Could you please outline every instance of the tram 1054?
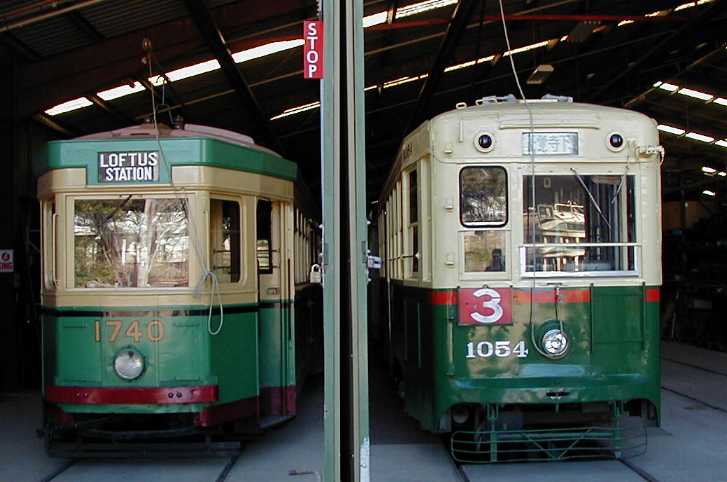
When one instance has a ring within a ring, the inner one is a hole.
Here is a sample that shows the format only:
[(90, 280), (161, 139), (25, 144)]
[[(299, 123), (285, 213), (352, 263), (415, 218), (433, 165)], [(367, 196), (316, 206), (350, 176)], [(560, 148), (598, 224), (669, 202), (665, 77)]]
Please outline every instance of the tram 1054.
[(45, 431), (50, 453), (58, 455), (107, 455), (130, 444), (189, 437), (191, 444), (213, 440), (209, 435), (250, 433), (295, 416), (297, 394), (306, 373), (321, 369), (320, 285), (309, 282), (309, 270), (317, 271), (320, 236), (313, 205), (298, 182), (295, 165), (240, 134), (192, 124), (173, 129), (147, 124), (49, 144), (49, 167), (37, 182), (42, 216), (43, 388)]
[[(392, 172), (380, 197), (377, 230), (379, 253), (386, 261), (380, 274), (382, 331), (389, 342), (389, 361), (407, 412), (427, 431), (451, 433), (451, 449), (458, 460), (476, 462), (564, 458), (626, 450), (629, 444), (623, 415), (640, 415), (643, 420), (658, 423), (660, 410), (659, 298), (661, 278), (660, 163), (663, 156), (654, 120), (635, 112), (556, 99), (528, 101), (486, 98), (469, 107), (461, 105), (422, 124), (403, 141)], [(642, 436), (644, 423), (634, 433)], [(643, 439), (631, 448), (642, 448)]]

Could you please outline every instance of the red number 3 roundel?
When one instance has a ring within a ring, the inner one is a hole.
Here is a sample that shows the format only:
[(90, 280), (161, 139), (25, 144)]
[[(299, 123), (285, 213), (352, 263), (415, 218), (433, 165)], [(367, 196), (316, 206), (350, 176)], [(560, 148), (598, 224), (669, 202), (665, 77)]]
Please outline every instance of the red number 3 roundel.
[(461, 288), (459, 291), (459, 325), (501, 325), (512, 324), (511, 297), (511, 288), (479, 288), (475, 289)]

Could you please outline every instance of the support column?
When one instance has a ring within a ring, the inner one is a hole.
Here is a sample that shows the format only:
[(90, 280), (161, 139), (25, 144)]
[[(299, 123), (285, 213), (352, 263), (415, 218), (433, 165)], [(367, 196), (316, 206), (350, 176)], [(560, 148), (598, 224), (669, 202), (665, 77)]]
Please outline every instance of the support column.
[[(0, 177), (0, 249), (16, 249), (16, 236), (17, 232), (15, 174), (16, 153), (15, 146), (15, 67), (12, 60), (0, 61), (0, 67), (3, 73), (0, 77), (0, 155), (2, 170)], [(2, 316), (0, 320), (4, 349), (0, 351), (0, 391), (18, 390), (21, 380), (21, 364), (26, 355), (21, 349), (19, 325), (17, 319), (18, 309), (16, 299), (16, 273), (0, 273), (0, 306), (2, 306)]]
[(321, 85), (321, 111), (322, 193), (324, 236), (324, 305), (325, 407), (324, 411), (325, 453), (324, 481), (329, 482), (348, 481), (369, 482), (369, 453), (367, 321), (367, 263), (368, 257), (366, 212), (364, 58), (363, 31), (363, 0), (322, 0), (322, 18), (324, 22), (324, 79)]

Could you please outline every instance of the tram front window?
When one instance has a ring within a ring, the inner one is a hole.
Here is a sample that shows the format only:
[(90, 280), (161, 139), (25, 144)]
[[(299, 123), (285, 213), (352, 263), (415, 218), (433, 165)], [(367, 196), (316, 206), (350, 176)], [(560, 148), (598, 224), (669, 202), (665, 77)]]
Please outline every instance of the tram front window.
[(76, 199), (74, 205), (74, 262), (75, 288), (136, 288), (159, 287), (189, 287), (189, 238), (186, 199), (147, 198), (130, 195), (115, 199)]
[(627, 245), (635, 242), (634, 177), (617, 175), (581, 175), (574, 171), (572, 175), (537, 175), (535, 186), (535, 203), (532, 202), (532, 176), (524, 176), (523, 203), (523, 236), (527, 251), (525, 263), (527, 272), (580, 272), (631, 271), (635, 269), (635, 245)]

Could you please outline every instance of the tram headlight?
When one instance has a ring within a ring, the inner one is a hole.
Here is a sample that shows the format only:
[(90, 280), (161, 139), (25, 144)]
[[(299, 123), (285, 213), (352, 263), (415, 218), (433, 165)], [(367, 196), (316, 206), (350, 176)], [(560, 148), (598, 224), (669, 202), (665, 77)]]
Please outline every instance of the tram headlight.
[(546, 354), (554, 358), (562, 357), (566, 352), (568, 348), (568, 339), (565, 333), (559, 329), (551, 329), (545, 333), (542, 339), (542, 346)]
[(135, 350), (131, 348), (124, 348), (116, 354), (113, 365), (116, 373), (119, 377), (125, 380), (134, 380), (141, 376), (145, 368), (145, 364), (143, 356)]
[(618, 132), (610, 132), (607, 137), (607, 146), (612, 152), (617, 152), (623, 149), (626, 143), (623, 135)]

